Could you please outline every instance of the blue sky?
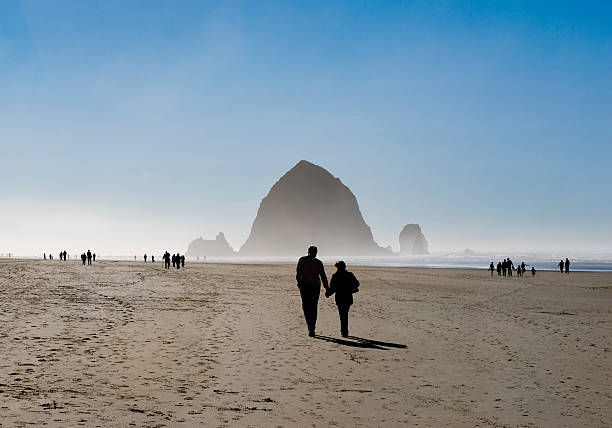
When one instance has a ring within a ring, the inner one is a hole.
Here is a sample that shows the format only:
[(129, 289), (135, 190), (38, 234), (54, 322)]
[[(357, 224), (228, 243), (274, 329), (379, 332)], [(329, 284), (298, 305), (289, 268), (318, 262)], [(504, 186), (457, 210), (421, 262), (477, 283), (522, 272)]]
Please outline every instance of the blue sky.
[[(363, 215), (380, 244), (397, 246), (397, 237), (404, 223), (420, 222), (434, 252), (459, 249), (515, 250), (612, 251), (612, 6), (609, 2), (349, 1), (298, 2), (62, 1), (45, 2), (0, 0), (0, 181), (4, 184), (0, 200), (0, 251), (37, 252), (40, 246), (95, 245), (112, 254), (185, 248), (190, 239), (223, 231), (236, 249), (245, 241), (261, 199), (284, 172), (303, 159), (319, 164), (341, 179), (357, 195)], [(25, 230), (40, 241), (22, 239), (16, 229)]]

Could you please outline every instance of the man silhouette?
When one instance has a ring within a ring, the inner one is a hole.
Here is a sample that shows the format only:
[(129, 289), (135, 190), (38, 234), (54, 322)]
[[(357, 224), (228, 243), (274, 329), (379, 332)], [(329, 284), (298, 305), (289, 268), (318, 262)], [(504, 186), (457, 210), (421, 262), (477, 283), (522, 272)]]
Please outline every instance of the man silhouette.
[(570, 263), (569, 259), (567, 258), (566, 257), (565, 264), (565, 273), (569, 273)]
[(299, 289), (302, 300), (302, 306), (310, 337), (314, 337), (317, 317), (317, 309), (321, 283), (322, 282), (326, 291), (329, 291), (328, 283), (323, 264), (316, 256), (318, 251), (316, 246), (310, 246), (308, 249), (308, 255), (300, 258), (297, 265), (296, 274), (297, 285)]
[(144, 260), (145, 264), (147, 260), (147, 256), (145, 253), (144, 255)]
[(90, 250), (88, 250), (87, 253), (87, 264), (90, 265), (91, 265), (92, 258), (92, 254)]
[(563, 273), (564, 267), (564, 262), (562, 259), (559, 263), (559, 266), (558, 264), (561, 273)]

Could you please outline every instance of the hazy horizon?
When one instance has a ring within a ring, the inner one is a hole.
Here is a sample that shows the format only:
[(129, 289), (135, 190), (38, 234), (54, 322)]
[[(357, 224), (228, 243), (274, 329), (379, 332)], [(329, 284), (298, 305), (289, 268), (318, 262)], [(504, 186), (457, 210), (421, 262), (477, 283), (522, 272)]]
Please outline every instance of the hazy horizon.
[(0, 252), (27, 255), (92, 248), (101, 254), (125, 255), (187, 250), (188, 243), (201, 236), (211, 240), (221, 231), (236, 251), (245, 242), (260, 203), (275, 182), (302, 158), (321, 166), (350, 188), (377, 243), (398, 250), (398, 236), (405, 223), (420, 223), (432, 253), (474, 251), (612, 253), (612, 127), (612, 6), (600, 3), (545, 2), (541, 3), (437, 2), (268, 2), (255, 4), (236, 2), (89, 2), (63, 1), (53, 2), (3, 1), (0, 19), (0, 215)]

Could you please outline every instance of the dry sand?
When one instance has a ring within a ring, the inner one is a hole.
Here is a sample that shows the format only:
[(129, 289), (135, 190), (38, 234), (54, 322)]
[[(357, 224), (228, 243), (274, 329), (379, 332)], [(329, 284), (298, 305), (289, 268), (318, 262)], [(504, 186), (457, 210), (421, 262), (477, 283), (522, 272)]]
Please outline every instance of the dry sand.
[(274, 265), (190, 264), (183, 270), (163, 270), (160, 263), (99, 262), (88, 268), (77, 262), (0, 260), (0, 426), (199, 426), (326, 426), (610, 426), (612, 422), (612, 370), (609, 356), (612, 346), (612, 274), (539, 272), (535, 278), (491, 278), (487, 271), (381, 268), (351, 268), (363, 284), (351, 312), (350, 331), (357, 338), (340, 341), (337, 311), (331, 299), (320, 301), (317, 333), (329, 338), (308, 338), (292, 266)]

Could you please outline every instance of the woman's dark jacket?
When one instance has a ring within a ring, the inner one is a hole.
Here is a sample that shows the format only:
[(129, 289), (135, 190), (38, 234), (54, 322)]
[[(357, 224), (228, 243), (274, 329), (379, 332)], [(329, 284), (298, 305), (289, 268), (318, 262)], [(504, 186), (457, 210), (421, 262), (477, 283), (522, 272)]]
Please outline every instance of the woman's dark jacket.
[(337, 305), (351, 305), (353, 301), (352, 293), (358, 292), (359, 282), (354, 275), (354, 274), (346, 270), (340, 270), (332, 275), (329, 290), (327, 294), (330, 296), (335, 293), (335, 300)]

